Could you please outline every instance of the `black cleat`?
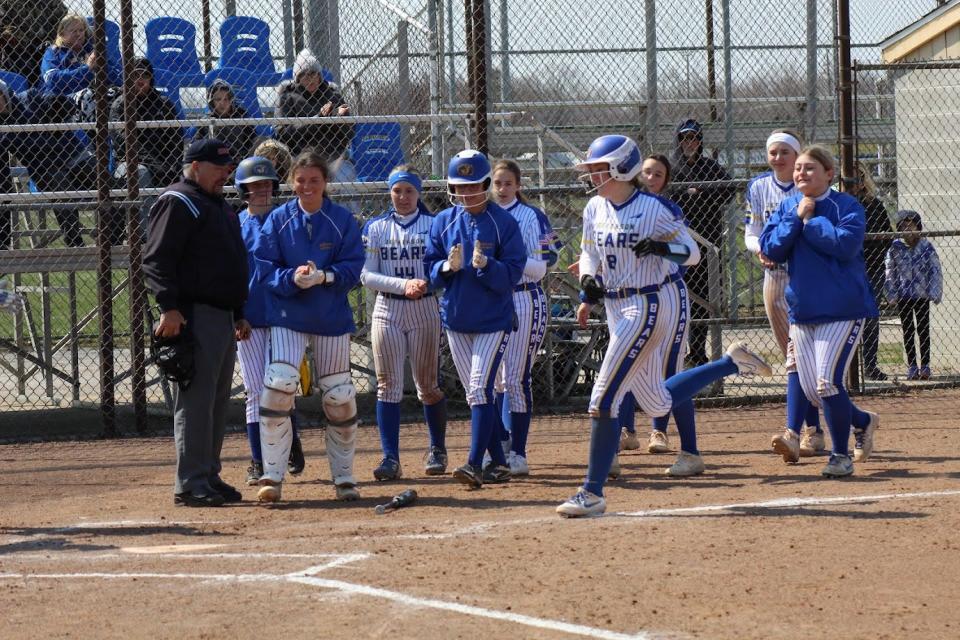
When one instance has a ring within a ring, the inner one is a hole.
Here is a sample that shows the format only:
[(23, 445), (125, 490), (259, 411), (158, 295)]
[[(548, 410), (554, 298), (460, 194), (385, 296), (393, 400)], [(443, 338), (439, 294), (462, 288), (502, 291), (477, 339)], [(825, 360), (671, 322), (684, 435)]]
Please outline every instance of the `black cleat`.
[(426, 460), (424, 470), (427, 475), (441, 475), (445, 474), (448, 462), (448, 456), (445, 450), (438, 447), (431, 447)]
[(288, 462), (288, 471), (291, 475), (296, 476), (302, 473), (305, 467), (305, 458), (300, 437), (297, 434), (293, 439)]
[(481, 468), (468, 463), (453, 471), (452, 476), (462, 483), (474, 489), (478, 489), (482, 487), (483, 481), (482, 476), (483, 476)]
[(491, 463), (482, 471), (482, 479), (484, 483), (496, 484), (509, 482), (511, 478), (511, 471), (509, 466), (500, 465)]
[(225, 502), (224, 497), (218, 493), (213, 492), (209, 493), (203, 493), (183, 492), (174, 496), (174, 502), (175, 506), (201, 507), (221, 507)]

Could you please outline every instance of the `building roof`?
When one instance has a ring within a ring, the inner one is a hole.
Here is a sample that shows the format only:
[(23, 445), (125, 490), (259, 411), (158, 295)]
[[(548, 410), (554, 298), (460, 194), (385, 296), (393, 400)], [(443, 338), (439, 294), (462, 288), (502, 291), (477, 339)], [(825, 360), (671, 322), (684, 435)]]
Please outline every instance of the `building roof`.
[(893, 34), (880, 43), (883, 61), (889, 63), (903, 60), (907, 55), (960, 23), (960, 0), (949, 0), (929, 12), (916, 21)]

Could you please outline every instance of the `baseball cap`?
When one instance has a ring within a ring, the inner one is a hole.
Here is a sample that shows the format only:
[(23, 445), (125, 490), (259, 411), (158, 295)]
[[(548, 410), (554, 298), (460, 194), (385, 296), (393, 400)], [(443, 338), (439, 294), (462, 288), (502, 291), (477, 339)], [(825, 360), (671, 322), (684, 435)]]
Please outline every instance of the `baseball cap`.
[(223, 166), (232, 164), (236, 164), (231, 154), (230, 147), (224, 142), (215, 138), (210, 138), (193, 142), (186, 150), (183, 160), (185, 164), (195, 161), (208, 162)]

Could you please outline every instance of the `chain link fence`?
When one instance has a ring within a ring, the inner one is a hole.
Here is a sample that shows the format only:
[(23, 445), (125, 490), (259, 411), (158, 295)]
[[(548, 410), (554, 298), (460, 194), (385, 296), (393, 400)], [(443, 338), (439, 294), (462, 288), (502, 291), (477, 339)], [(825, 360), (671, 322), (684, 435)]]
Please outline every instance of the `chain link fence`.
[[(743, 245), (744, 192), (749, 179), (766, 170), (765, 141), (771, 130), (789, 126), (809, 141), (838, 144), (836, 6), (824, 0), (795, 3), (657, 0), (587, 7), (569, 0), (517, 3), (504, 0), (285, 0), (278, 5), (251, 0), (170, 4), (147, 0), (106, 4), (53, 0), (0, 1), (0, 68), (6, 88), (0, 96), (0, 131), (6, 167), (0, 170), (6, 193), (0, 207), (0, 271), (27, 301), (23, 313), (0, 315), (0, 407), (7, 411), (56, 407), (101, 407), (109, 425), (115, 408), (135, 407), (135, 424), (142, 425), (148, 408), (169, 405), (169, 393), (144, 357), (149, 320), (140, 261), (147, 210), (161, 189), (179, 176), (184, 145), (213, 135), (228, 141), (238, 159), (256, 152), (277, 161), (311, 147), (331, 163), (331, 196), (363, 221), (391, 207), (384, 181), (393, 165), (410, 162), (426, 177), (424, 199), (434, 211), (447, 205), (443, 176), (449, 156), (470, 145), (520, 162), (527, 197), (546, 211), (565, 246), (544, 284), (550, 296), (550, 328), (534, 372), (534, 395), (541, 407), (581, 409), (607, 343), (602, 322), (584, 332), (575, 326), (576, 281), (566, 270), (578, 257), (584, 192), (571, 167), (595, 137), (613, 132), (632, 135), (647, 153), (664, 153), (673, 164), (673, 182), (665, 194), (680, 203), (702, 243), (704, 261), (688, 275), (694, 302), (691, 361), (717, 357), (730, 339), (744, 339), (773, 361), (781, 360), (762, 308), (762, 267)], [(944, 272), (944, 302), (933, 313), (935, 381), (952, 381), (960, 356), (948, 341), (953, 260), (947, 171), (934, 163), (928, 140), (946, 136), (952, 67), (908, 70), (859, 65), (857, 76), (858, 159), (877, 186), (876, 196), (890, 222), (895, 209), (916, 208), (924, 214), (925, 231), (933, 229)], [(893, 7), (871, 0), (851, 2), (852, 55), (862, 63), (877, 63), (880, 41), (935, 9), (935, 0), (911, 0)], [(888, 379), (860, 381), (861, 389), (889, 386), (906, 372), (896, 305), (884, 303), (879, 329), (878, 366)], [(369, 400), (376, 389), (367, 331), (371, 296), (359, 289), (351, 297), (358, 326), (351, 353), (358, 390)], [(783, 379), (765, 382), (734, 380), (711, 389), (711, 395), (739, 402), (783, 393)], [(449, 397), (462, 398), (449, 356), (442, 368)], [(894, 235), (873, 235), (867, 251), (885, 255)], [(923, 111), (931, 104), (943, 104), (943, 129)], [(700, 139), (684, 147), (681, 140), (697, 130)], [(238, 369), (234, 392), (243, 395)], [(878, 290), (884, 277), (873, 269)]]

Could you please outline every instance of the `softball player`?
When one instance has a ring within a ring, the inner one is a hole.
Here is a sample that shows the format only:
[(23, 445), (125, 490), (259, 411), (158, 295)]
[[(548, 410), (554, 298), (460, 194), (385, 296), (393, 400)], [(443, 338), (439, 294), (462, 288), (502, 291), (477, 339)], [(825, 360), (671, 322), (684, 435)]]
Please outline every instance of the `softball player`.
[(272, 211), (265, 222), (254, 254), (259, 278), (268, 290), (267, 321), (271, 328), (270, 363), (266, 368), (260, 415), (261, 444), (264, 466), (258, 499), (267, 502), (278, 502), (292, 439), (290, 413), (300, 377), (298, 369), (308, 342), (312, 342), (317, 379), (328, 424), (325, 433), (327, 455), (338, 501), (359, 499), (353, 467), (357, 423), (355, 393), (350, 371), (350, 334), (356, 329), (347, 294), (358, 283), (364, 255), (359, 226), (349, 211), (326, 198), (325, 189), (330, 173), (324, 158), (309, 150), (296, 157), (290, 173), (296, 198)]
[[(832, 441), (832, 454), (821, 474), (828, 477), (842, 477), (853, 473), (852, 461), (848, 453), (848, 441), (852, 422), (855, 435), (857, 460), (867, 461), (872, 450), (875, 430), (880, 422), (877, 415), (857, 408), (851, 401), (844, 387), (844, 380), (860, 339), (865, 317), (878, 317), (878, 310), (867, 279), (863, 253), (865, 218), (863, 206), (854, 198), (830, 189), (836, 169), (831, 154), (824, 147), (812, 146), (803, 150), (796, 160), (793, 177), (800, 193), (783, 200), (760, 234), (760, 247), (763, 254), (778, 264), (786, 263), (789, 279), (786, 295), (789, 304), (790, 334), (799, 380), (804, 396), (794, 402), (805, 411), (807, 401), (823, 408)], [(783, 435), (774, 436), (772, 446), (787, 462), (798, 462), (800, 454), (800, 442), (795, 431), (787, 429)]]
[[(509, 335), (516, 325), (512, 296), (526, 263), (527, 255), (518, 225), (511, 214), (486, 199), (491, 180), (491, 165), (483, 154), (474, 150), (466, 150), (455, 155), (449, 162), (447, 180), (453, 206), (439, 213), (431, 225), (424, 263), (432, 288), (445, 290), (440, 306), (441, 316), (457, 371), (471, 407), (471, 445), (467, 463), (452, 472), (455, 478), (474, 489), (485, 483), (509, 481), (510, 472), (495, 429), (494, 381), (506, 348)], [(484, 451), (490, 449), (492, 463), (485, 469), (481, 468)]]
[[(763, 293), (765, 310), (776, 341), (786, 360), (788, 381), (787, 390), (787, 428), (797, 433), (800, 438), (800, 456), (812, 456), (826, 448), (817, 407), (811, 404), (806, 414), (798, 413), (797, 399), (803, 396), (796, 370), (793, 348), (789, 341), (790, 322), (785, 292), (789, 279), (785, 266), (775, 263), (761, 252), (759, 238), (764, 226), (783, 200), (799, 193), (793, 181), (793, 168), (802, 145), (798, 134), (787, 128), (773, 131), (766, 142), (768, 164), (772, 170), (756, 177), (749, 183), (746, 196), (745, 247), (757, 256), (764, 269)], [(804, 421), (809, 426), (801, 431)]]
[[(585, 328), (591, 308), (605, 298), (610, 340), (590, 398), (591, 437), (587, 480), (577, 493), (557, 508), (557, 512), (568, 517), (599, 515), (607, 508), (602, 492), (619, 443), (620, 428), (617, 418), (622, 398), (630, 390), (647, 414), (660, 417), (713, 381), (731, 374), (771, 373), (769, 365), (738, 343), (732, 345), (722, 359), (685, 371), (663, 381), (663, 351), (657, 345), (673, 339), (668, 319), (679, 312), (672, 298), (661, 293), (661, 285), (669, 274), (669, 263), (690, 265), (699, 261), (699, 252), (677, 210), (655, 196), (641, 192), (638, 176), (642, 166), (640, 151), (632, 140), (622, 135), (607, 135), (592, 142), (585, 159), (577, 168), (584, 171), (597, 195), (589, 200), (584, 210), (582, 249), (580, 264), (582, 296), (585, 301), (577, 310), (578, 323)], [(596, 277), (603, 264), (603, 285)]]
[(360, 276), (362, 284), (378, 293), (372, 317), (371, 336), (378, 384), (376, 412), (384, 459), (374, 471), (376, 480), (396, 480), (402, 476), (399, 453), (400, 403), (403, 394), (404, 360), (409, 352), (418, 397), (424, 408), (424, 415), (430, 436), (430, 448), (425, 467), (426, 475), (440, 475), (446, 472), (447, 456), (445, 445), (446, 419), (446, 399), (438, 384), (441, 329), (437, 299), (429, 287), (424, 273), (423, 256), (433, 216), (420, 201), (421, 179), (414, 169), (402, 164), (387, 177), (393, 209), (365, 223), (362, 233), (367, 258)]
[(526, 444), (530, 426), (532, 409), (531, 373), (533, 364), (545, 337), (547, 321), (547, 298), (540, 284), (552, 257), (556, 261), (556, 247), (549, 221), (542, 211), (528, 204), (520, 194), (522, 176), (519, 165), (511, 160), (501, 160), (494, 164), (492, 176), (493, 193), (498, 204), (512, 215), (518, 224), (527, 255), (520, 281), (514, 288), (513, 301), (517, 322), (515, 330), (509, 334), (506, 348), (496, 382), (496, 401), (507, 438), (500, 437), (512, 476), (529, 475), (529, 468), (526, 455)]

